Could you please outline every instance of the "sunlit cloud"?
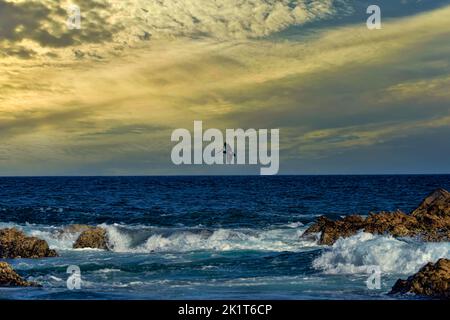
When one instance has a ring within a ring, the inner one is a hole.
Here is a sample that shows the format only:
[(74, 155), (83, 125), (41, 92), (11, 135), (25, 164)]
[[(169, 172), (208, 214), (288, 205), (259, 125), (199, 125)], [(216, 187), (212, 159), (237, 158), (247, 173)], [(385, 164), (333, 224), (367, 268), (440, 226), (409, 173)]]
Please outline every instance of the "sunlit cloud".
[[(411, 135), (426, 135), (449, 126), (450, 44), (450, 7), (444, 7), (417, 15), (384, 21), (382, 31), (368, 31), (364, 21), (332, 28), (322, 27), (304, 37), (277, 37), (276, 32), (292, 27), (352, 13), (352, 7), (347, 1), (297, 1), (294, 7), (291, 1), (218, 1), (202, 6), (203, 1), (187, 1), (182, 9), (176, 1), (142, 2), (129, 0), (126, 12), (117, 3), (109, 8), (107, 0), (97, 0), (87, 18), (91, 26), (62, 45), (63, 33), (46, 22), (51, 38), (32, 31), (32, 27), (49, 19), (42, 16), (48, 11), (55, 24), (64, 17), (63, 2), (42, 1), (31, 5), (21, 1), (0, 1), (17, 15), (33, 7), (38, 22), (30, 22), (17, 32), (10, 28), (3, 32), (7, 39), (0, 44), (9, 51), (1, 59), (0, 94), (0, 174), (156, 174), (179, 173), (170, 163), (170, 131), (180, 127), (191, 128), (194, 120), (201, 120), (211, 128), (281, 128), (281, 159), (296, 160), (296, 165), (289, 164), (288, 172), (304, 173), (301, 162), (320, 158), (332, 160), (336, 155), (397, 142)], [(135, 23), (120, 20), (118, 12), (128, 17), (139, 16)], [(151, 39), (139, 41), (143, 31), (153, 35)], [(79, 1), (82, 8), (89, 2)], [(14, 17), (12, 25), (20, 25)]]

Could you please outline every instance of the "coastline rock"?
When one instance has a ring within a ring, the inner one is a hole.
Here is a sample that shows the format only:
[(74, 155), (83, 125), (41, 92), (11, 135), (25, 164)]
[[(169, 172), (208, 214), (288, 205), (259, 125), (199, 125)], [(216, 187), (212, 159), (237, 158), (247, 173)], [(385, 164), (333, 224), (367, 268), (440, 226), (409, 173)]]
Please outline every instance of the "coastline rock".
[(440, 259), (435, 264), (429, 263), (420, 269), (419, 272), (405, 280), (398, 279), (389, 294), (404, 294), (409, 293), (437, 298), (450, 299), (450, 259)]
[(21, 231), (17, 229), (13, 228), (9, 228), (5, 229), (0, 229), (0, 258), (33, 258), (54, 257), (58, 256), (55, 250), (50, 249), (46, 241), (35, 237), (31, 237), (27, 236)]
[(99, 249), (108, 250), (108, 245), (107, 233), (105, 229), (100, 227), (92, 227), (83, 231), (75, 242), (73, 246), (74, 249), (81, 248), (94, 248)]
[(417, 219), (400, 211), (394, 212), (381, 212), (377, 214), (370, 214), (364, 222), (364, 232), (375, 234), (389, 234), (395, 237), (414, 236), (418, 235), (420, 232), (420, 230)]
[(443, 189), (437, 189), (425, 198), (419, 206), (410, 214), (418, 218), (429, 216), (432, 215), (432, 216), (445, 217), (450, 218), (450, 193)]
[(422, 238), (426, 241), (435, 242), (445, 240), (450, 240), (450, 193), (443, 189), (438, 189), (425, 198), (418, 208), (414, 210), (411, 214), (413, 216), (417, 219), (420, 225), (422, 225), (426, 232), (423, 234)]
[(359, 230), (363, 228), (364, 219), (360, 216), (356, 215), (352, 215), (346, 217), (341, 220), (334, 221), (327, 218), (323, 216), (318, 218), (318, 222), (306, 230), (302, 237), (307, 237), (314, 233), (321, 232), (319, 242), (320, 244), (329, 245), (333, 244), (339, 237), (349, 237), (356, 234)]
[(33, 282), (29, 282), (25, 280), (16, 273), (8, 263), (4, 262), (0, 262), (0, 287), (17, 286), (22, 286), (26, 287), (33, 286), (39, 286)]
[(411, 214), (407, 214), (400, 211), (392, 212), (381, 212), (376, 214), (372, 213), (365, 219), (357, 215), (348, 216), (342, 219), (334, 221), (329, 219), (324, 216), (318, 218), (316, 222), (308, 228), (302, 236), (302, 238), (309, 238), (315, 233), (320, 233), (319, 244), (326, 245), (331, 245), (340, 237), (348, 237), (353, 235), (360, 231), (376, 234), (387, 234), (397, 237), (418, 237), (422, 240), (431, 242), (446, 241), (450, 241), (450, 193), (443, 189), (438, 189), (426, 197), (419, 206)]

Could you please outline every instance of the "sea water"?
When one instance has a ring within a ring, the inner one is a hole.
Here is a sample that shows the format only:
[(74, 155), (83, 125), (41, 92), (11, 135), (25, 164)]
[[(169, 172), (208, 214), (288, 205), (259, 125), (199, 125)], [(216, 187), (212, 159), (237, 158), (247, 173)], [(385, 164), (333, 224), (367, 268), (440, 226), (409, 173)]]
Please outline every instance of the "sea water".
[[(300, 236), (319, 215), (334, 219), (347, 215), (399, 209), (410, 213), (427, 194), (439, 187), (450, 189), (450, 175), (413, 175), (387, 176), (244, 176), (222, 177), (205, 176), (189, 177), (46, 177), (0, 178), (0, 228), (17, 227), (29, 234), (45, 239), (60, 254), (58, 258), (6, 260), (26, 279), (40, 283), (41, 288), (0, 288), (0, 299), (400, 299), (414, 299), (410, 296), (400, 297), (387, 295), (394, 282), (415, 272), (426, 263), (444, 257), (450, 258), (450, 242), (426, 243), (413, 239), (396, 239), (391, 237), (361, 233), (349, 238), (339, 240), (331, 247), (318, 245), (315, 239), (303, 240)], [(107, 229), (111, 251), (84, 249), (71, 249), (78, 233), (60, 233), (61, 228), (73, 223), (99, 225)], [(81, 272), (81, 289), (69, 290), (67, 284), (67, 267), (77, 265)], [(368, 277), (367, 266), (379, 266), (381, 273), (381, 289), (369, 289), (366, 283)]]

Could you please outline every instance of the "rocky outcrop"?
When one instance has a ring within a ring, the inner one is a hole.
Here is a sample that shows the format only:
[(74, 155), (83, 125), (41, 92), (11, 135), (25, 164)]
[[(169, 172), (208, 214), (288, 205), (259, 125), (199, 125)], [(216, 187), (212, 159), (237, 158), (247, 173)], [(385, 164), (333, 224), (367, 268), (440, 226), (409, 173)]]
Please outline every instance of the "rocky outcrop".
[(418, 220), (418, 222), (426, 232), (424, 232), (422, 238), (427, 241), (435, 241), (450, 240), (450, 193), (443, 189), (438, 189), (423, 200), (423, 202), (410, 214)]
[(441, 259), (434, 263), (429, 263), (419, 270), (419, 272), (410, 277), (406, 280), (399, 279), (392, 288), (390, 294), (405, 294), (407, 293), (437, 298), (450, 299), (450, 259)]
[(348, 237), (353, 235), (360, 231), (376, 234), (387, 234), (397, 237), (418, 237), (425, 241), (450, 241), (450, 193), (443, 189), (438, 189), (425, 198), (419, 206), (411, 214), (407, 214), (400, 211), (392, 212), (381, 212), (377, 214), (371, 214), (366, 218), (356, 215), (348, 216), (340, 220), (334, 221), (322, 216), (311, 226), (305, 232), (301, 237), (310, 237), (315, 233), (320, 233), (319, 243), (325, 245), (331, 245), (340, 237)]
[(19, 286), (26, 286), (24, 287), (33, 286), (38, 286), (35, 283), (26, 281), (16, 273), (8, 263), (4, 262), (0, 262), (0, 287)]
[(319, 243), (325, 245), (331, 245), (340, 237), (347, 237), (351, 236), (355, 234), (364, 227), (364, 219), (360, 216), (356, 215), (352, 215), (346, 217), (341, 220), (334, 221), (327, 218), (323, 216), (318, 218), (317, 222), (308, 229), (306, 231), (303, 235), (303, 237), (308, 237), (315, 233), (320, 232), (320, 236)]
[(412, 216), (406, 214), (400, 211), (394, 212), (381, 212), (377, 214), (371, 214), (365, 219), (364, 224), (364, 231), (369, 233), (376, 234), (388, 234), (392, 235), (396, 237), (413, 236), (418, 235), (421, 231), (420, 227), (416, 218)]
[(0, 229), (0, 258), (33, 258), (54, 257), (58, 256), (55, 250), (50, 249), (46, 241), (35, 237), (31, 237), (27, 236), (21, 231), (17, 229), (13, 228), (9, 228), (5, 229)]
[(418, 218), (429, 216), (445, 217), (450, 218), (450, 193), (443, 189), (437, 189), (423, 200), (419, 207), (415, 209), (412, 213), (412, 215)]
[(107, 234), (106, 230), (100, 227), (92, 227), (83, 231), (75, 242), (72, 248), (94, 248), (99, 249), (108, 250), (108, 243)]

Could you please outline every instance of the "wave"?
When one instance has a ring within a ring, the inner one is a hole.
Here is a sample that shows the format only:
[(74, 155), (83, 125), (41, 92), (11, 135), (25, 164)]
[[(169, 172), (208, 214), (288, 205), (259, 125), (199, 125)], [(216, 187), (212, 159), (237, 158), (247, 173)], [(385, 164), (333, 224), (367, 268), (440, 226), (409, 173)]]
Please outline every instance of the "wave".
[(102, 226), (108, 231), (109, 244), (114, 252), (133, 252), (137, 253), (156, 252), (184, 252), (202, 250), (215, 250), (219, 251), (236, 250), (285, 251), (299, 251), (306, 247), (316, 246), (316, 243), (312, 241), (302, 241), (298, 239), (304, 231), (304, 228), (292, 225), (281, 228), (255, 229), (216, 229), (194, 228), (170, 228), (170, 229), (146, 227), (147, 228), (133, 228), (115, 225)]
[(356, 235), (348, 238), (341, 238), (328, 250), (324, 251), (320, 256), (313, 261), (313, 267), (328, 274), (338, 274), (367, 273), (368, 266), (378, 266), (382, 272), (396, 274), (412, 274), (416, 272), (424, 265), (429, 262), (435, 261), (441, 258), (450, 258), (450, 242), (428, 243), (418, 241), (410, 239), (397, 239), (390, 236), (375, 235), (368, 233), (361, 232)]
[(37, 237), (46, 240), (49, 245), (50, 249), (68, 250), (72, 249), (73, 244), (76, 240), (79, 235), (79, 233), (62, 232), (62, 226), (53, 226), (33, 224), (27, 223), (21, 224), (0, 222), (0, 229), (7, 228), (16, 228), (24, 231), (28, 235)]
[[(300, 251), (304, 249), (317, 246), (315, 241), (308, 240), (302, 241), (300, 237), (306, 229), (302, 224), (298, 222), (285, 225), (278, 225), (260, 229), (240, 228), (228, 229), (224, 228), (186, 227), (178, 227), (166, 228), (138, 225), (133, 226), (116, 224), (110, 225), (105, 224), (99, 225), (107, 230), (110, 251), (121, 253), (181, 252), (208, 250), (218, 251), (239, 250), (274, 251)], [(31, 224), (0, 223), (0, 228), (15, 227), (23, 230), (26, 234), (46, 240), (52, 249), (61, 250), (75, 250), (71, 247), (81, 232), (63, 232), (64, 228), (60, 226), (46, 226)]]
[[(323, 250), (318, 257), (313, 260), (312, 267), (326, 274), (344, 274), (367, 273), (369, 266), (379, 266), (382, 272), (394, 274), (411, 274), (417, 272), (425, 263), (443, 258), (450, 258), (450, 242), (430, 243), (421, 242), (411, 239), (397, 239), (390, 236), (375, 235), (361, 232), (354, 236), (338, 240), (331, 248), (319, 246), (315, 240), (304, 240), (300, 238), (306, 227), (299, 223), (291, 223), (286, 225), (276, 225), (265, 228), (254, 229), (246, 228), (207, 228), (202, 226), (194, 227), (175, 227), (165, 228), (141, 225), (103, 224), (99, 225), (107, 230), (109, 241), (109, 246), (112, 252), (141, 254), (150, 253), (171, 253), (199, 251), (238, 251), (236, 250), (287, 252), (302, 252), (320, 248)], [(78, 251), (91, 249), (72, 249), (72, 245), (80, 233), (62, 232), (62, 226), (47, 226), (27, 224), (0, 223), (0, 228), (11, 227), (21, 228), (25, 233), (46, 240), (51, 248), (62, 251)]]

